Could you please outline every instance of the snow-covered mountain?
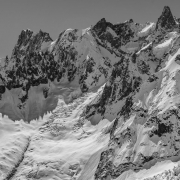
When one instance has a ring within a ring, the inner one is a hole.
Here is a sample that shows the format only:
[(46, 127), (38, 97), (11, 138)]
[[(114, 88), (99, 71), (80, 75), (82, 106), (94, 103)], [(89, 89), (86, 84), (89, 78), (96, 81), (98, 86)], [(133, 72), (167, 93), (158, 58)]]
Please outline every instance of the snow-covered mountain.
[[(36, 34), (29, 30), (23, 30), (19, 36), (18, 41), (9, 60), (6, 56), (1, 66), (1, 84), (5, 92), (2, 92), (2, 98), (0, 102), (0, 110), (3, 114), (7, 114), (12, 119), (24, 119), (27, 121), (37, 118), (46, 112), (51, 110), (56, 106), (57, 102), (53, 94), (60, 94), (64, 96), (65, 101), (69, 101), (74, 97), (83, 92), (99, 87), (105, 83), (111, 75), (114, 64), (118, 62), (120, 58), (125, 52), (121, 50), (121, 45), (127, 52), (131, 42), (127, 48), (126, 45), (130, 40), (135, 38), (137, 29), (141, 27), (135, 24), (131, 21), (120, 24), (114, 25), (105, 21), (105, 19), (101, 19), (95, 26), (83, 30), (69, 29), (60, 34), (57, 40), (53, 41), (47, 33), (41, 31)], [(52, 108), (48, 106), (52, 104)]]
[[(13, 50), (11, 57), (2, 58), (0, 65), (0, 112), (13, 120), (33, 121), (28, 125), (22, 121), (14, 123), (9, 120), (2, 120), (0, 128), (2, 135), (0, 140), (2, 151), (0, 155), (0, 178), (10, 180), (31, 179), (106, 180), (135, 180), (169, 178), (180, 179), (178, 163), (180, 156), (180, 71), (180, 20), (173, 16), (169, 7), (165, 6), (162, 13), (156, 22), (148, 22), (144, 24), (135, 23), (132, 19), (123, 23), (113, 24), (103, 18), (93, 26), (83, 30), (73, 29), (68, 29), (60, 33), (59, 38), (53, 41), (48, 33), (41, 31), (35, 34), (30, 30), (23, 30), (19, 36), (18, 41)], [(52, 114), (47, 119), (35, 123), (34, 120), (52, 110)], [(4, 137), (9, 137), (9, 143), (5, 143)], [(13, 153), (18, 155), (14, 157)], [(16, 141), (13, 143), (15, 137)]]

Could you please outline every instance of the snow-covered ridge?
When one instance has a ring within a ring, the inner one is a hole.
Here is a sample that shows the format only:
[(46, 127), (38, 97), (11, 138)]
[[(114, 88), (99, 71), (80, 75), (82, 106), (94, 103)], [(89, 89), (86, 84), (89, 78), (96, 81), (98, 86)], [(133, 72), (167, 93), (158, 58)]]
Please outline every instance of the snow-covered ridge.
[[(13, 50), (12, 55), (9, 59), (7, 56), (1, 65), (1, 80), (3, 88), (2, 99), (0, 102), (0, 112), (7, 115), (14, 120), (21, 119), (28, 121), (43, 115), (45, 113), (52, 110), (56, 106), (57, 100), (51, 97), (55, 97), (58, 94), (64, 96), (66, 103), (82, 93), (101, 86), (107, 81), (111, 74), (113, 65), (118, 62), (123, 50), (123, 45), (128, 50), (133, 42), (131, 43), (135, 37), (139, 29), (143, 28), (139, 25), (130, 20), (124, 23), (112, 24), (103, 19), (94, 26), (92, 26), (83, 30), (73, 29), (68, 29), (62, 32), (54, 42), (48, 33), (41, 31), (35, 33), (28, 29), (21, 32), (18, 41)], [(53, 104), (49, 108), (49, 101)], [(139, 48), (138, 44), (134, 42), (135, 45)], [(126, 43), (130, 43), (127, 48)]]

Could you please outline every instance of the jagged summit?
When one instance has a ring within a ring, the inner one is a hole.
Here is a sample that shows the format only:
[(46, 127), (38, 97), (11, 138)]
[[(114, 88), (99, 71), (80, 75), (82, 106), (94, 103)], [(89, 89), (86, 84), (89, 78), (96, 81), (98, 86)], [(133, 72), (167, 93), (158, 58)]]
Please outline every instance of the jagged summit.
[(101, 20), (97, 22), (95, 26), (93, 28), (97, 33), (98, 31), (98, 35), (99, 34), (103, 32), (105, 32), (105, 31), (107, 27), (111, 27), (114, 25), (109, 22), (107, 22), (105, 18), (102, 18)]
[(18, 38), (17, 45), (20, 46), (22, 45), (22, 43), (26, 42), (30, 39), (33, 34), (33, 33), (34, 32), (29, 29), (25, 30), (22, 30)]
[(97, 22), (93, 27), (93, 29), (98, 30), (101, 32), (104, 32), (105, 31), (107, 27), (109, 27), (113, 29), (118, 26), (121, 27), (119, 26), (130, 24), (134, 22), (133, 19), (126, 20), (124, 23), (119, 23), (113, 24), (109, 22), (107, 22), (105, 18), (103, 18)]
[(166, 30), (174, 28), (177, 24), (176, 20), (175, 20), (174, 16), (173, 16), (169, 6), (165, 6), (161, 15), (158, 19), (156, 27), (156, 29), (160, 28), (164, 28)]
[(32, 31), (28, 29), (26, 30), (22, 30), (21, 34), (20, 34), (18, 39), (17, 44), (16, 44), (12, 54), (12, 58), (14, 56), (19, 56), (19, 58), (21, 58), (20, 56), (24, 56), (36, 51), (40, 50), (42, 43), (50, 42), (53, 41), (49, 34), (49, 33), (44, 32), (41, 30), (37, 33), (35, 33)]
[[(50, 37), (49, 33), (44, 32), (40, 29), (38, 33), (34, 33), (32, 30), (28, 29), (24, 30), (22, 30), (18, 38), (17, 45), (14, 46), (21, 46), (23, 42), (24, 43), (28, 42), (30, 39), (34, 38), (35, 39), (38, 37), (42, 37), (47, 41), (52, 41), (51, 37)], [(35, 41), (34, 43), (36, 43)]]

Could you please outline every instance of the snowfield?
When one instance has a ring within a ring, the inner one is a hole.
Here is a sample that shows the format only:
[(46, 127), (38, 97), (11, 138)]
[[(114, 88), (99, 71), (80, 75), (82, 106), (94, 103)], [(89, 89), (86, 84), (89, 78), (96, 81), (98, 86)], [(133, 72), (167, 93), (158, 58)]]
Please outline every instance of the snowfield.
[[(1, 146), (0, 161), (1, 172), (0, 176), (2, 180), (7, 179), (17, 180), (32, 179), (40, 179), (44, 180), (55, 179), (64, 179), (69, 180), (73, 179), (82, 180), (94, 180), (94, 174), (99, 162), (101, 152), (108, 147), (109, 135), (109, 131), (112, 126), (112, 123), (105, 119), (95, 126), (80, 116), (84, 107), (96, 97), (97, 93), (89, 93), (79, 98), (72, 103), (66, 105), (62, 99), (59, 99), (58, 105), (52, 113), (48, 114), (41, 119), (33, 121), (29, 124), (22, 121), (18, 121), (14, 122), (6, 117), (1, 118), (0, 130), (1, 134), (0, 141)], [(155, 177), (159, 174), (158, 178), (163, 177), (167, 169), (169, 171), (178, 166), (178, 162), (174, 162), (167, 160), (168, 161), (159, 162), (149, 169), (140, 171), (137, 173), (130, 171), (124, 173), (115, 180), (151, 180), (150, 177)], [(173, 172), (171, 176), (174, 177)]]
[(143, 37), (148, 35), (149, 33), (155, 29), (155, 23), (150, 22), (150, 23), (147, 24), (138, 34), (139, 37)]
[(58, 105), (52, 113), (45, 116), (43, 120), (33, 121), (29, 124), (24, 123), (23, 121), (13, 122), (7, 118), (1, 118), (0, 130), (1, 134), (0, 142), (1, 144), (0, 164), (1, 170), (0, 179), (9, 179), (13, 175), (12, 179), (73, 179), (92, 179), (93, 175), (98, 163), (102, 150), (107, 146), (109, 138), (108, 129), (110, 123), (108, 120), (104, 120), (96, 126), (91, 125), (87, 120), (82, 127), (81, 123), (82, 120), (79, 116), (84, 108), (96, 94), (92, 93), (84, 96), (67, 105), (66, 105), (62, 99), (59, 99)]

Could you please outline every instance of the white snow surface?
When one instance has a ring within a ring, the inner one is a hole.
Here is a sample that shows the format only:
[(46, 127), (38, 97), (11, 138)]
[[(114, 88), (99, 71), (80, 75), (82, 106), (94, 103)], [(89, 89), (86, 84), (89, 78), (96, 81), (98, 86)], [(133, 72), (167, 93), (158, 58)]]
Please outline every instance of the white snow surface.
[(168, 34), (167, 33), (166, 39), (165, 41), (159, 44), (153, 48), (153, 52), (156, 57), (158, 58), (162, 58), (165, 53), (168, 52), (168, 51), (172, 46), (174, 40), (177, 36), (177, 33), (176, 32), (172, 32)]
[[(14, 122), (6, 117), (0, 119), (0, 179), (5, 179), (16, 169), (15, 173), (12, 177), (12, 180), (20, 180), (32, 178), (33, 179), (65, 179), (69, 180), (73, 179), (85, 180), (92, 179), (95, 170), (98, 164), (101, 152), (106, 147), (109, 140), (109, 135), (107, 132), (110, 122), (106, 120), (101, 121), (97, 126), (93, 126), (89, 121), (81, 119), (79, 115), (80, 115), (83, 109), (92, 99), (96, 97), (96, 93), (89, 93), (67, 105), (64, 103), (63, 99), (59, 99), (56, 109), (51, 113), (46, 115), (44, 118), (37, 121), (33, 121), (29, 124), (27, 124), (23, 121), (18, 121)], [(81, 125), (81, 121), (86, 121), (82, 127)], [(17, 169), (15, 167), (20, 161), (20, 164)]]
[(138, 31), (138, 36), (141, 37), (147, 36), (149, 34), (155, 29), (155, 23), (151, 22), (150, 23), (146, 23), (148, 24), (139, 32)]
[[(87, 120), (80, 116), (85, 106), (90, 103), (93, 99), (97, 98), (97, 93), (88, 93), (81, 97), (80, 97), (73, 102), (67, 105), (64, 102), (62, 98), (59, 98), (57, 107), (53, 112), (48, 114), (42, 119), (31, 121), (29, 125), (23, 121), (19, 121), (13, 122), (6, 116), (0, 119), (0, 168), (0, 179), (4, 180), (11, 174), (17, 164), (20, 162), (11, 180), (38, 179), (44, 180), (55, 179), (63, 179), (70, 180), (74, 179), (79, 180), (94, 180), (94, 174), (100, 159), (100, 155), (103, 150), (106, 149), (109, 141), (109, 135), (108, 130), (111, 126), (112, 123), (105, 119), (100, 121), (100, 123), (94, 126)], [(159, 162), (149, 169), (142, 170), (136, 173), (131, 170), (125, 172), (115, 180), (141, 180), (152, 177), (165, 171), (177, 166), (177, 163), (170, 160)], [(127, 124), (131, 125), (131, 120)], [(84, 125), (80, 124), (84, 121)], [(143, 138), (142, 134), (139, 135)]]

